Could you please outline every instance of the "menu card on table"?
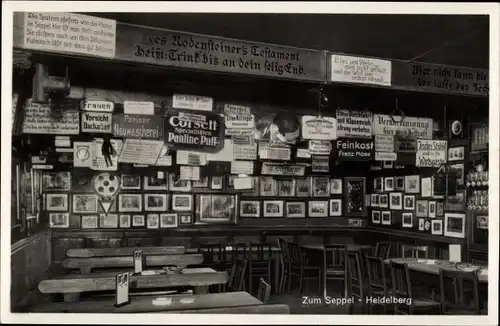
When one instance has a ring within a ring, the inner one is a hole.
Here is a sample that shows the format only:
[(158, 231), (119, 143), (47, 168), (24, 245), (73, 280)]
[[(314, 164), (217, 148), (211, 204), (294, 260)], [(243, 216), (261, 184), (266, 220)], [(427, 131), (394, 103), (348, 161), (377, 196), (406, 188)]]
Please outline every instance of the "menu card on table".
[(141, 251), (134, 251), (133, 255), (134, 267), (134, 274), (139, 274), (142, 272), (143, 268), (143, 252)]
[(129, 274), (128, 272), (124, 272), (116, 275), (116, 300), (115, 307), (120, 307), (126, 305), (130, 303), (129, 296)]

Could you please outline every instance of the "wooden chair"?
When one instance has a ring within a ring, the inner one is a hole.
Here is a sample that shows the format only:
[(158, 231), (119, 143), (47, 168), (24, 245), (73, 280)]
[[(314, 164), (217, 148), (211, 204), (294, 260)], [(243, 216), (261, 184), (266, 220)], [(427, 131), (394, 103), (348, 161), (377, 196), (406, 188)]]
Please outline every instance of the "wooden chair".
[(377, 242), (374, 255), (375, 257), (379, 257), (384, 259), (388, 259), (390, 255), (391, 247), (391, 242)]
[(324, 282), (323, 286), (324, 290), (324, 294), (326, 297), (327, 293), (328, 285), (327, 287), (328, 280), (332, 280), (341, 281), (344, 289), (346, 288), (346, 272), (345, 257), (347, 250), (345, 245), (328, 244), (324, 245), (323, 258), (323, 274)]
[[(346, 252), (346, 259), (348, 282), (347, 281), (348, 286), (347, 295), (354, 298), (355, 301), (359, 299), (359, 305), (361, 308), (361, 314), (365, 313), (365, 299), (367, 296), (367, 288), (364, 282), (362, 266), (360, 258), (360, 254), (357, 252)], [(349, 314), (353, 314), (355, 304), (349, 304)]]
[[(375, 257), (365, 256), (366, 263), (365, 264), (367, 270), (368, 282), (368, 295), (371, 297), (375, 297), (380, 298), (392, 296), (392, 289), (389, 288), (388, 282), (388, 278), (386, 274), (386, 265), (383, 258), (379, 257)], [(385, 314), (388, 312), (389, 305), (385, 304), (382, 304), (382, 307)], [(370, 313), (371, 315), (376, 304), (370, 304)]]
[(297, 276), (299, 279), (299, 293), (302, 294), (304, 287), (306, 281), (311, 280), (319, 280), (319, 288), (321, 288), (321, 267), (308, 265), (305, 260), (304, 253), (299, 243), (289, 242), (288, 245), (288, 250), (290, 255), (289, 270), (289, 274), (288, 291), (290, 294), (292, 280), (293, 276)]
[[(253, 293), (253, 280), (256, 278), (260, 278), (264, 277), (270, 283), (272, 260), (272, 248), (271, 244), (267, 243), (250, 243), (250, 247), (252, 251), (248, 253), (249, 259), (249, 288)], [(255, 247), (255, 252), (253, 249)]]
[[(402, 258), (415, 258), (428, 259), (428, 246), (422, 246), (406, 245), (402, 245)], [(419, 253), (423, 253), (424, 257), (420, 257)], [(408, 256), (407, 253), (411, 253)]]
[(259, 286), (257, 296), (257, 298), (265, 304), (269, 302), (270, 297), (271, 293), (271, 285), (265, 282), (266, 281), (262, 278), (260, 278)]
[(231, 271), (229, 279), (227, 284), (226, 291), (230, 292), (243, 291), (245, 288), (245, 277), (248, 265), (248, 261), (245, 259), (237, 259), (233, 265)]
[(429, 314), (434, 311), (434, 314), (441, 314), (441, 303), (433, 300), (428, 299), (414, 298), (412, 290), (412, 285), (408, 265), (394, 262), (391, 262), (390, 266), (391, 270), (392, 290), (393, 296), (397, 298), (404, 298), (409, 301), (401, 304), (397, 303), (394, 304), (394, 314), (398, 314), (411, 315), (420, 313)]
[(287, 280), (289, 277), (289, 271), (288, 267), (290, 262), (288, 250), (288, 245), (286, 240), (282, 238), (278, 238), (277, 240), (278, 246), (279, 247), (281, 251), (279, 256), (280, 262), (280, 280), (278, 286), (277, 293), (282, 293), (284, 290), (286, 283), (287, 285)]
[[(443, 314), (450, 315), (481, 315), (481, 308), (479, 298), (479, 285), (477, 271), (468, 272), (466, 271), (453, 271), (440, 269), (440, 299), (441, 301)], [(463, 284), (468, 282), (469, 287), (467, 292)]]

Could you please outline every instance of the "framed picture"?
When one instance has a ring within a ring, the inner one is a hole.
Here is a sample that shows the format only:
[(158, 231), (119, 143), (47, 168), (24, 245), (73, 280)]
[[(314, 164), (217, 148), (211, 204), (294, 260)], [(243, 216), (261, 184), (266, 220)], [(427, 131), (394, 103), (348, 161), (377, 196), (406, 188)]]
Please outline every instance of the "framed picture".
[(167, 209), (168, 203), (167, 194), (145, 194), (145, 210), (148, 211), (166, 211)]
[(156, 176), (144, 176), (144, 190), (167, 190), (168, 183), (168, 179), (166, 177), (164, 178), (159, 178)]
[(449, 162), (458, 161), (463, 161), (465, 158), (465, 147), (463, 146), (459, 147), (448, 148), (448, 160)]
[(489, 220), (488, 216), (482, 215), (477, 215), (476, 218), (476, 228), (479, 229), (487, 230), (488, 228)]
[(172, 210), (175, 211), (192, 211), (193, 203), (192, 204), (193, 198), (191, 194), (173, 194), (172, 197)]
[(286, 202), (286, 217), (289, 218), (305, 218), (306, 216), (306, 207), (305, 202)]
[(405, 191), (405, 177), (403, 176), (397, 176), (399, 177), (395, 177), (395, 188), (394, 186), (395, 191)]
[(346, 205), (344, 211), (344, 215), (351, 217), (355, 217), (366, 216), (365, 194), (366, 190), (366, 179), (362, 177), (348, 177), (344, 179), (344, 191), (346, 199)]
[(421, 181), (421, 197), (425, 198), (432, 197), (433, 194), (432, 189), (432, 177), (427, 177), (429, 178), (422, 178)]
[(182, 180), (179, 174), (174, 173), (170, 173), (168, 174), (169, 178), (168, 181), (169, 189), (170, 191), (187, 192), (191, 191), (192, 185), (190, 180)]
[(394, 162), (392, 161), (383, 161), (383, 168), (386, 169), (392, 169), (394, 166)]
[(200, 223), (236, 223), (237, 219), (237, 202), (238, 204), (237, 196), (230, 194), (215, 194), (211, 195), (201, 195), (197, 196), (197, 203), (196, 210)]
[(42, 189), (45, 191), (67, 191), (71, 190), (71, 172), (44, 172), (42, 175)]
[(416, 216), (419, 217), (428, 217), (428, 201), (426, 200), (417, 200), (416, 203)]
[(305, 177), (307, 178), (300, 178), (296, 179), (296, 196), (299, 197), (311, 197), (311, 183), (312, 181), (310, 177)]
[(277, 190), (277, 181), (272, 177), (261, 177), (260, 182), (260, 195), (266, 197), (272, 197), (277, 196), (278, 191)]
[(431, 229), (431, 221), (426, 219), (424, 223), (424, 230), (425, 232), (429, 232)]
[(214, 190), (222, 190), (223, 188), (223, 177), (221, 176), (213, 176), (212, 175), (211, 180), (210, 188)]
[(263, 202), (263, 216), (266, 217), (283, 217), (284, 213), (283, 211), (284, 209), (284, 205), (283, 201), (275, 200), (273, 201), (269, 200)]
[(376, 224), (380, 224), (381, 222), (381, 212), (379, 211), (372, 211), (372, 223)]
[(425, 219), (421, 219), (423, 218), (419, 219), (418, 220), (418, 230), (421, 231), (425, 231)]
[(405, 179), (405, 192), (407, 193), (411, 193), (416, 194), (420, 193), (420, 176), (418, 175), (414, 175), (410, 176), (406, 176)]
[(279, 180), (278, 183), (278, 193), (279, 197), (294, 197), (295, 195), (295, 189), (296, 187), (294, 178), (289, 180), (287, 179), (285, 180)]
[(402, 227), (405, 228), (412, 228), (413, 226), (413, 213), (409, 212), (404, 212), (402, 215)]
[(141, 212), (142, 210), (142, 194), (119, 194), (119, 198), (118, 207), (119, 212)]
[(394, 191), (394, 177), (386, 177), (384, 180), (384, 188), (386, 192)]
[(135, 227), (144, 227), (145, 225), (145, 216), (143, 215), (132, 215), (132, 226)]
[(464, 238), (465, 236), (465, 214), (449, 213), (445, 213), (445, 224), (444, 235), (447, 236), (457, 238)]
[(379, 193), (384, 191), (384, 187), (383, 182), (384, 179), (381, 177), (379, 178), (375, 178), (374, 181), (374, 192), (375, 192)]
[(82, 215), (81, 218), (81, 228), (84, 229), (97, 229), (98, 227), (98, 216), (96, 215)]
[(392, 224), (391, 219), (391, 211), (382, 211), (382, 225), (390, 225)]
[(442, 225), (443, 227), (443, 221), (441, 220), (432, 220), (431, 223), (431, 234), (436, 235), (441, 235), (443, 234), (443, 230)]
[(260, 201), (255, 201), (243, 200), (241, 201), (240, 202), (240, 217), (259, 217), (260, 215)]
[[(64, 212), (68, 212), (69, 208), (68, 200), (68, 194), (54, 193), (48, 193), (50, 194), (46, 194), (46, 211), (53, 212), (61, 211)], [(97, 211), (97, 206), (96, 209)]]
[(403, 209), (406, 210), (415, 210), (415, 196), (411, 195), (406, 195), (405, 194), (403, 203), (404, 205)]
[(99, 216), (99, 220), (100, 228), (118, 228), (118, 215), (116, 214), (100, 214)]
[(309, 201), (308, 205), (308, 209), (309, 217), (328, 217), (329, 209), (329, 202), (327, 201)]
[(178, 227), (178, 214), (174, 213), (162, 213), (164, 214), (160, 214), (160, 228), (174, 228)]
[(330, 181), (329, 177), (317, 176), (316, 177), (312, 177), (312, 196), (315, 197), (329, 197), (330, 195)]
[(447, 196), (446, 199), (445, 210), (450, 211), (464, 211), (465, 209), (465, 190), (461, 189), (463, 190), (458, 190), (456, 194), (453, 196)]
[(390, 193), (390, 209), (395, 210), (402, 210), (403, 208), (403, 197), (402, 193), (394, 192), (395, 193)]
[(130, 228), (131, 224), (131, 216), (127, 214), (128, 215), (120, 215), (120, 219), (119, 222), (120, 228)]
[(435, 218), (436, 216), (436, 202), (434, 201), (429, 201), (429, 217), (431, 218)]
[(450, 171), (452, 171), (456, 173), (457, 177), (457, 187), (464, 186), (464, 180), (465, 176), (464, 171), (464, 163), (459, 163), (461, 164), (451, 164), (449, 167)]
[(69, 213), (50, 213), (49, 216), (50, 228), (69, 228)]
[(330, 199), (329, 204), (329, 215), (332, 216), (341, 216), (342, 214), (342, 199)]
[(180, 213), (179, 216), (179, 220), (180, 224), (185, 225), (192, 224), (193, 222), (193, 215), (190, 213)]
[(388, 208), (389, 206), (389, 195), (387, 194), (380, 194), (379, 197), (379, 203), (378, 207), (383, 208)]
[(208, 178), (209, 180), (208, 176), (204, 176), (206, 177), (201, 177), (200, 180), (198, 180), (192, 181), (192, 187), (195, 188), (208, 188)]
[(121, 177), (121, 189), (126, 190), (140, 190), (141, 188), (141, 177), (140, 175), (122, 174)]
[(93, 194), (74, 194), (73, 197), (73, 213), (97, 213), (98, 209), (98, 196)]
[(342, 194), (342, 179), (331, 179), (330, 182), (330, 194)]
[(251, 181), (252, 183), (252, 187), (253, 188), (249, 189), (242, 190), (241, 195), (247, 197), (259, 197), (260, 195), (260, 177), (256, 176), (254, 176)]
[(146, 225), (148, 229), (155, 229), (159, 228), (159, 214), (147, 214), (147, 225)]
[(379, 198), (380, 200), (380, 195), (378, 194), (371, 194), (371, 207), (379, 207), (380, 203)]
[(439, 201), (436, 204), (436, 216), (439, 217), (443, 217), (444, 215), (444, 203)]

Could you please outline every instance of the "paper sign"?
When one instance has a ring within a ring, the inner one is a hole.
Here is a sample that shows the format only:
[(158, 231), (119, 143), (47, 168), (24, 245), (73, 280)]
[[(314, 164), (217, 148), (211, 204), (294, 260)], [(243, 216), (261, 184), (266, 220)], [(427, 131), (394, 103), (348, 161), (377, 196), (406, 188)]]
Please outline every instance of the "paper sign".
[(131, 163), (142, 164), (155, 165), (159, 157), (164, 144), (163, 141), (152, 140), (132, 139), (126, 139), (118, 161), (121, 163)]
[(109, 101), (91, 101), (85, 100), (87, 101), (82, 101), (82, 106), (81, 106), (83, 111), (106, 112), (111, 113), (114, 109), (114, 103)]
[(432, 139), (433, 125), (433, 120), (429, 118), (410, 117), (406, 116), (404, 117), (400, 116), (380, 115), (375, 114), (373, 118), (373, 125), (372, 129), (374, 135), (390, 135), (408, 138)]
[(123, 272), (125, 273), (120, 273), (116, 275), (116, 301), (115, 305), (116, 307), (120, 307), (128, 303), (129, 303), (129, 273), (127, 272)]
[(297, 155), (296, 153), (297, 158), (311, 158), (311, 152), (310, 154), (309, 149), (304, 149), (301, 148), (297, 149)]
[(251, 136), (253, 135), (242, 135), (240, 136), (233, 136), (232, 139), (233, 140), (233, 144), (248, 145), (252, 145), (255, 143), (255, 139)]
[(206, 153), (207, 162), (208, 161), (216, 161), (229, 162), (233, 161), (233, 157), (234, 147), (233, 143), (231, 139), (224, 139), (224, 146), (221, 151), (220, 151), (216, 153)]
[(143, 252), (139, 250), (135, 251), (134, 251), (133, 255), (134, 265), (134, 274), (139, 274), (142, 272), (143, 268)]
[(364, 139), (350, 139), (346, 138), (344, 139), (339, 139), (336, 141), (337, 153), (339, 159), (347, 161), (364, 161), (371, 160), (374, 155), (374, 144), (372, 140)]
[(447, 141), (431, 140), (422, 140), (418, 139), (417, 142), (416, 165), (418, 167), (439, 167), (447, 161)]
[(248, 114), (244, 114), (226, 113), (225, 116), (225, 124), (226, 128), (234, 128), (239, 129), (237, 128), (246, 129), (252, 129), (256, 126), (254, 121), (255, 119), (254, 115)]
[(395, 152), (402, 153), (416, 153), (417, 145), (417, 139), (415, 138), (407, 138), (398, 136), (394, 136), (394, 144)]
[(378, 152), (394, 152), (394, 136), (390, 135), (376, 135), (375, 138), (375, 151)]
[(74, 142), (73, 145), (73, 165), (76, 167), (86, 167), (90, 168), (92, 166), (91, 153), (92, 146), (92, 142)]
[(112, 113), (94, 112), (82, 112), (81, 120), (82, 118), (81, 130), (82, 132), (97, 133), (112, 133)]
[(261, 159), (282, 160), (290, 160), (291, 158), (291, 150), (290, 148), (282, 147), (270, 147), (268, 143), (262, 142), (259, 145), (259, 156)]
[(449, 261), (454, 262), (461, 262), (461, 245), (450, 244), (449, 247)]
[(257, 144), (249, 145), (244, 145), (234, 144), (234, 148), (233, 153), (235, 161), (236, 160), (257, 160)]
[(254, 137), (254, 130), (252, 129), (231, 129), (227, 128), (226, 130), (225, 128), (225, 135), (228, 136), (250, 136)]
[(92, 170), (107, 171), (116, 171), (118, 164), (118, 158), (122, 150), (123, 144), (122, 140), (112, 139), (110, 140), (111, 144), (115, 151), (117, 155), (110, 157), (111, 161), (106, 164), (106, 160), (102, 153), (102, 146), (104, 142), (102, 138), (95, 138), (92, 143), (91, 150), (91, 166), (90, 166)]
[(167, 155), (161, 156), (161, 154), (157, 161), (155, 165), (158, 166), (172, 166), (172, 157), (171, 155)]
[(387, 86), (391, 86), (391, 61), (386, 60), (338, 55), (331, 55), (331, 81), (338, 82), (352, 83), (369, 84)]
[(396, 153), (384, 152), (375, 152), (375, 161), (396, 161), (397, 159), (397, 155)]
[(342, 110), (338, 109), (336, 113), (337, 125), (337, 138), (372, 138), (372, 120), (373, 116), (372, 112), (366, 111), (360, 111)]
[(22, 128), (22, 132), (28, 134), (55, 134), (72, 135), (79, 134), (80, 130), (80, 116), (79, 112), (71, 107), (64, 106), (59, 109), (51, 109), (48, 104), (40, 104), (27, 101), (24, 110), (25, 113)]
[(329, 172), (329, 156), (322, 155), (318, 155), (316, 156), (312, 156), (312, 172)]
[(237, 177), (233, 179), (233, 186), (235, 190), (249, 189), (253, 189), (254, 186), (252, 177)]
[(69, 136), (56, 136), (55, 139), (55, 146), (58, 147), (70, 147), (71, 145), (71, 140)]
[(213, 105), (213, 99), (208, 97), (198, 96), (192, 95), (174, 94), (173, 96), (172, 107), (176, 109), (184, 109), (195, 110), (208, 111), (212, 111)]
[(196, 181), (200, 180), (200, 167), (198, 166), (180, 166), (180, 179), (183, 180), (191, 180)]
[(230, 104), (225, 104), (224, 107), (224, 114), (231, 114), (246, 115), (250, 115), (251, 113), (251, 108), (249, 107), (236, 105)]
[(231, 163), (231, 174), (241, 174), (252, 175), (253, 173), (254, 166), (254, 162), (250, 161), (234, 161), (232, 162)]
[(289, 165), (276, 163), (266, 162), (262, 162), (261, 175), (273, 175), (296, 176), (303, 176), (305, 173), (305, 165)]
[(126, 114), (147, 115), (154, 115), (154, 103), (150, 101), (125, 101), (123, 102), (124, 112)]
[(179, 165), (193, 165), (198, 166), (207, 164), (207, 157), (206, 153), (195, 152), (180, 150), (176, 152), (176, 163)]
[(310, 154), (323, 155), (329, 155), (332, 149), (332, 145), (330, 141), (314, 140), (310, 140), (309, 143), (309, 152)]
[(29, 49), (45, 51), (66, 52), (102, 57), (111, 58), (115, 57), (116, 21), (112, 20), (64, 12), (26, 12), (24, 15), (23, 47)]
[(333, 140), (337, 138), (336, 134), (337, 126), (336, 119), (331, 117), (304, 116), (302, 118), (302, 138), (306, 139), (327, 140)]
[(113, 117), (113, 133), (115, 137), (147, 139), (160, 139), (163, 135), (163, 116), (157, 115), (124, 114), (115, 114)]
[(32, 169), (36, 169), (51, 170), (53, 169), (53, 165), (40, 165), (36, 164), (38, 165), (32, 165)]
[(55, 150), (56, 152), (65, 153), (72, 153), (73, 151), (73, 149), (71, 148), (56, 148)]

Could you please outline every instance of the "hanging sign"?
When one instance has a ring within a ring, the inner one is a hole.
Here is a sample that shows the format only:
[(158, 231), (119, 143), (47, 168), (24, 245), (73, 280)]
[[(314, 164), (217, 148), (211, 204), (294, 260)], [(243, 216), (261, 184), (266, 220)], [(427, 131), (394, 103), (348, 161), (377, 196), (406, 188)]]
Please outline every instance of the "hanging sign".
[(42, 104), (34, 103), (30, 100), (28, 100), (24, 109), (24, 118), (22, 128), (22, 132), (26, 134), (53, 134), (72, 135), (79, 134), (80, 130), (80, 115), (77, 109), (78, 103), (74, 101), (70, 100), (63, 102), (59, 108), (50, 108), (48, 104)]
[(291, 148), (287, 147), (279, 147), (269, 146), (269, 143), (265, 142), (260, 142), (259, 145), (259, 156), (261, 159), (278, 160), (290, 160), (291, 158)]
[(254, 129), (255, 125), (255, 117), (251, 113), (250, 107), (241, 106), (228, 104), (225, 104), (224, 109), (225, 118), (225, 122), (226, 128)]
[(321, 155), (314, 155), (316, 156), (312, 156), (312, 172), (329, 172), (329, 156)]
[(212, 111), (213, 107), (213, 99), (209, 97), (198, 96), (194, 95), (175, 94), (173, 95), (172, 106), (175, 109), (184, 109), (191, 110), (208, 111)]
[(219, 152), (224, 146), (224, 135), (225, 129), (221, 116), (216, 113), (211, 112), (199, 111), (196, 114), (200, 119), (190, 121), (181, 119), (184, 112), (177, 110), (170, 110), (164, 119), (165, 140), (168, 145), (178, 149), (191, 149), (203, 152)]
[(372, 112), (365, 111), (361, 111), (343, 110), (338, 109), (336, 112), (337, 126), (337, 131), (336, 133), (338, 138), (372, 138), (372, 120), (373, 116)]
[(447, 157), (447, 141), (435, 140), (420, 140), (420, 138), (417, 142), (416, 165), (418, 167), (440, 167), (444, 163), (446, 163)]
[(385, 152), (375, 152), (375, 161), (396, 161), (397, 159), (397, 153)]
[(394, 136), (390, 135), (375, 135), (375, 151), (378, 152), (394, 152)]
[(339, 160), (350, 161), (365, 161), (373, 159), (374, 155), (374, 144), (372, 140), (362, 139), (348, 139), (338, 139), (336, 142), (337, 155)]
[(283, 164), (267, 162), (263, 162), (261, 169), (261, 175), (272, 175), (295, 176), (303, 176), (305, 173), (305, 166), (303, 165)]
[(409, 138), (432, 139), (433, 125), (433, 120), (429, 118), (425, 118), (402, 116), (379, 115), (375, 114), (373, 118), (373, 135), (387, 135), (400, 136)]
[(399, 136), (395, 136), (394, 139), (394, 146), (395, 152), (400, 153), (416, 153), (417, 147), (417, 139), (415, 138), (410, 138)]
[(233, 153), (235, 161), (236, 160), (257, 160), (257, 144), (250, 145), (234, 144), (233, 149)]
[(154, 103), (151, 101), (125, 101), (123, 102), (124, 112), (125, 114), (146, 115), (154, 115)]
[(102, 146), (105, 141), (101, 138), (95, 138), (92, 142), (91, 153), (91, 164), (90, 168), (93, 170), (106, 171), (116, 171), (118, 164), (118, 157), (122, 149), (123, 143), (121, 140), (115, 139), (110, 140), (112, 146), (116, 153), (116, 155), (111, 157), (111, 162), (106, 163), (106, 159), (102, 154)]
[(155, 115), (120, 114), (119, 114), (115, 114), (113, 117), (113, 134), (115, 137), (128, 138), (151, 139), (160, 139), (163, 135), (163, 116)]
[(386, 86), (391, 86), (391, 61), (387, 60), (376, 59), (341, 55), (333, 54), (330, 61), (331, 67), (331, 81), (336, 82), (367, 84)]
[(112, 114), (104, 112), (82, 112), (82, 116), (81, 118), (82, 122), (81, 129), (82, 132), (95, 133), (112, 133)]
[(304, 116), (302, 118), (302, 139), (328, 140), (333, 140), (337, 138), (336, 134), (337, 128), (336, 119), (331, 117)]
[(109, 101), (97, 101), (83, 100), (81, 105), (82, 111), (104, 112), (112, 113), (114, 109), (114, 103)]
[(92, 166), (91, 153), (92, 146), (92, 142), (73, 142), (73, 163), (74, 167), (86, 167), (90, 168)]
[(130, 139), (126, 139), (122, 149), (119, 157), (118, 162), (122, 163), (155, 165), (164, 146), (164, 142), (156, 140)]
[(309, 143), (309, 152), (310, 154), (321, 155), (329, 155), (332, 149), (332, 144), (330, 141), (314, 140), (310, 140)]

